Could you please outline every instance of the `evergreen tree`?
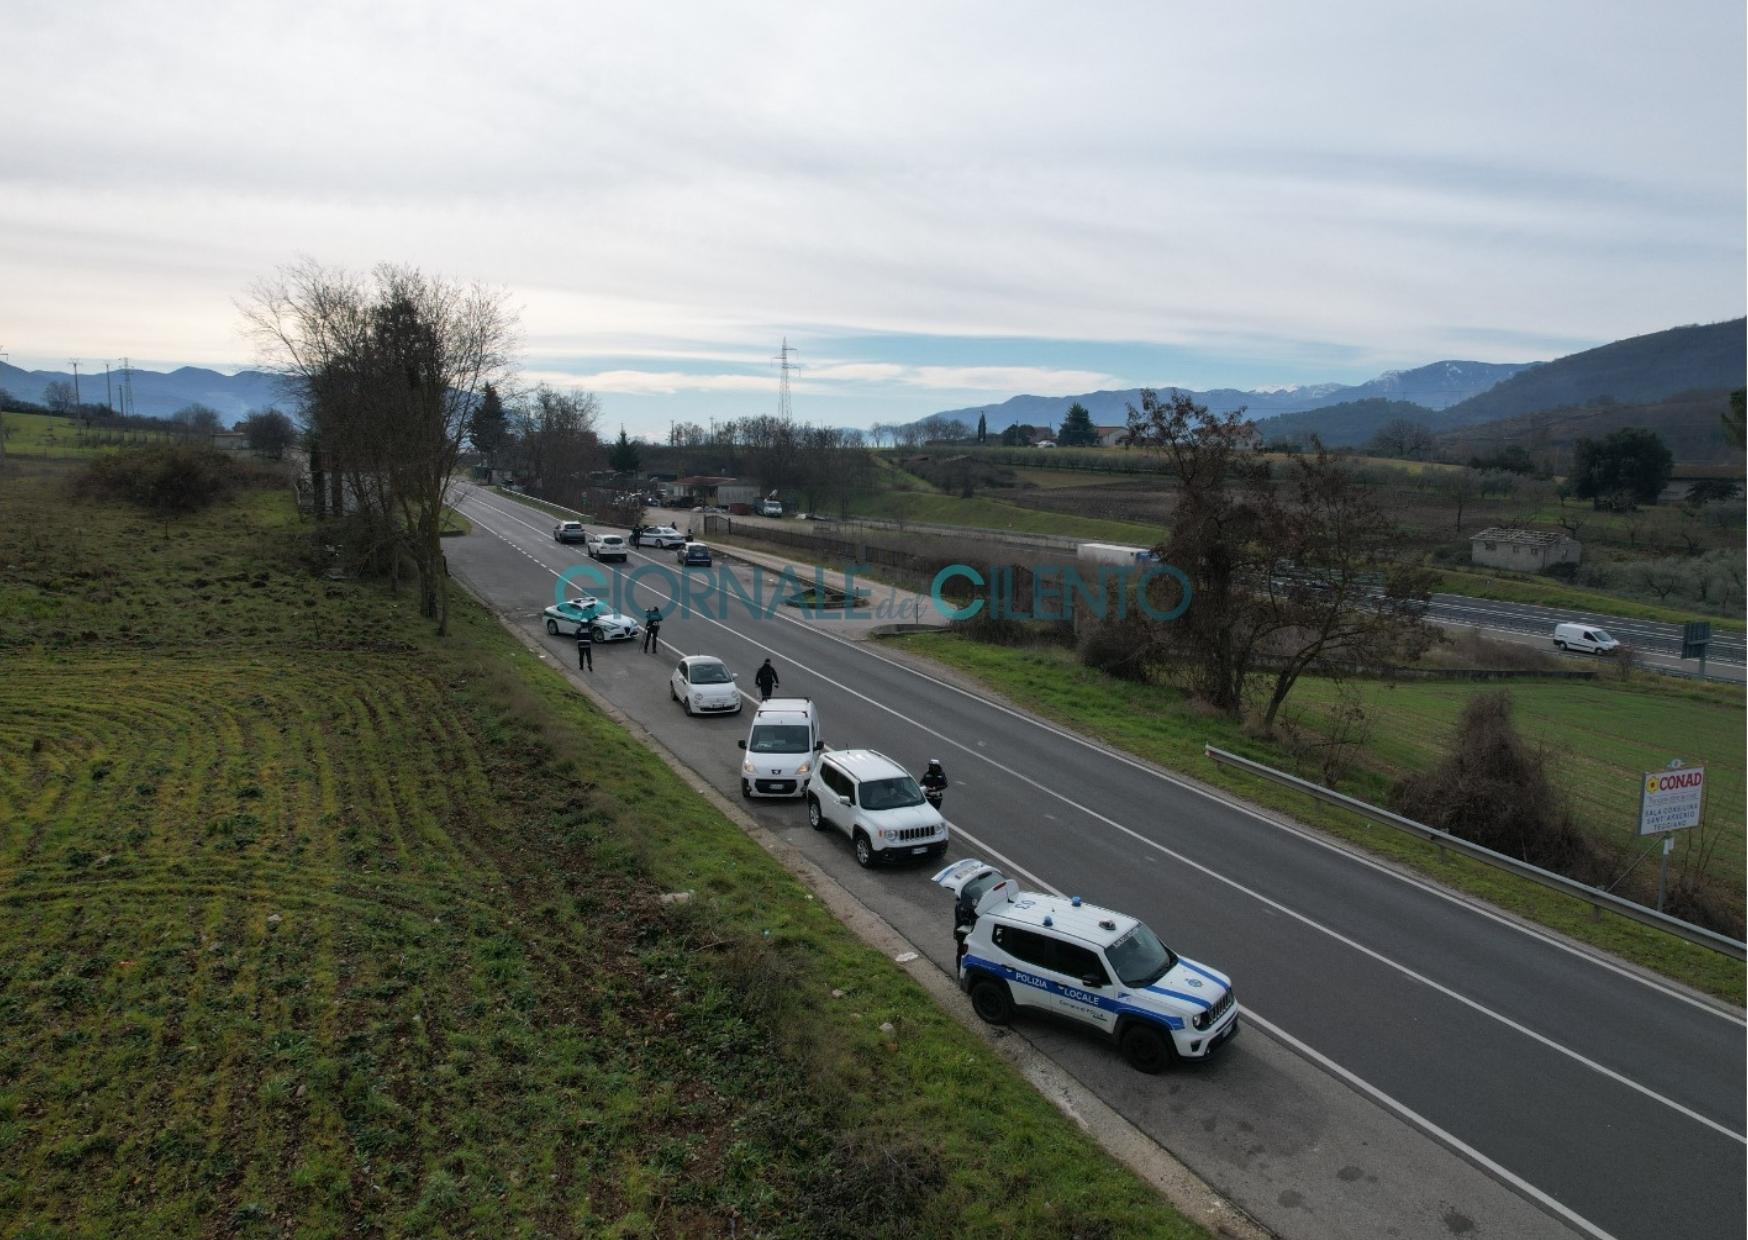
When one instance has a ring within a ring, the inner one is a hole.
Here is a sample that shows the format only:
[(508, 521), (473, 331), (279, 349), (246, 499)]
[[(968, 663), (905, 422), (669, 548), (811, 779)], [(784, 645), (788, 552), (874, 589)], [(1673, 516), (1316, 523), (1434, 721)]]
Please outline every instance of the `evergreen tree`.
[(987, 425), (986, 414), (980, 413), (977, 426), (976, 435), (976, 442), (981, 445), (985, 443), (987, 439)]
[(609, 453), (609, 463), (612, 469), (619, 473), (632, 474), (638, 469), (641, 457), (637, 443), (630, 440), (622, 425), (617, 441)]
[(484, 456), (488, 465), (503, 446), (508, 434), (507, 414), (494, 384), (486, 383), (481, 398), (475, 406), (469, 418), (468, 436), (475, 449)]
[(1073, 404), (1064, 419), (1056, 439), (1057, 444), (1062, 447), (1079, 446), (1097, 446), (1099, 442), (1098, 432), (1091, 421), (1089, 411), (1077, 402)]
[(1616, 431), (1599, 441), (1581, 437), (1576, 443), (1574, 465), (1571, 476), (1577, 497), (1592, 499), (1597, 506), (1625, 508), (1638, 504), (1655, 504), (1673, 472), (1673, 455), (1658, 435), (1646, 428), (1628, 427)]
[(1004, 446), (1027, 447), (1029, 441), (1025, 431), (1020, 425), (1016, 423), (1004, 429), (1000, 436), (1000, 443)]

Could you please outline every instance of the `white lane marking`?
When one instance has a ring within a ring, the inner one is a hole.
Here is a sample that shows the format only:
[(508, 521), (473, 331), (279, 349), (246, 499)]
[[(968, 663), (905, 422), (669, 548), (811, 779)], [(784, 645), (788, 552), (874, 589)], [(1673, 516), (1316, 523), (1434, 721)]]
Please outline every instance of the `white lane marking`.
[[(1001, 772), (1032, 787), (1127, 836), (1223, 884), (1507, 1028), (1635, 1092), (1746, 1146), (1747, 1136), (1641, 1084), (1523, 1024), (1374, 949), (1127, 826), (900, 712), (787, 655), (788, 662), (843, 692), (900, 719), (952, 747), (987, 762)], [(779, 652), (706, 615), (697, 617), (774, 656)], [(561, 575), (549, 568), (545, 570), (556, 577)]]
[[(1612, 1235), (1410, 1107), (1350, 1071), (1261, 1015), (1247, 1000), (1240, 1004), (1241, 1017), (1259, 1026), (1266, 1033), (1415, 1127), (1583, 1232), (1599, 1240), (1615, 1240)], [(1066, 893), (1033, 873), (1013, 863), (960, 829), (957, 834), (1010, 867), (1014, 875), (1057, 897), (1066, 899)]]
[[(1024, 723), (1098, 753), (1142, 773), (1230, 809), (1439, 898), (1455, 906), (1526, 935), (1612, 973), (1736, 1025), (1748, 1027), (1748, 1019), (1675, 988), (1655, 978), (1619, 965), (1596, 953), (1575, 946), (1532, 925), (1506, 916), (1468, 898), (1457, 896), (1425, 880), (1393, 868), (1303, 828), (1278, 821), (1223, 796), (1156, 769), (1128, 755), (976, 693), (927, 674), (869, 648), (867, 643), (852, 642), (787, 615), (775, 616), (891, 667), (946, 689)], [(543, 531), (510, 511), (480, 501), (489, 510), (539, 533)]]

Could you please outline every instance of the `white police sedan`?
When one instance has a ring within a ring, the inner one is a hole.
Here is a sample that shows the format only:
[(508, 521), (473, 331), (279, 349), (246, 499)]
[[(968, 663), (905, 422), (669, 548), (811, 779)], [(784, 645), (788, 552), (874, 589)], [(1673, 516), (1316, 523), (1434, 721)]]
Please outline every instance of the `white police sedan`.
[(640, 624), (631, 617), (610, 610), (604, 602), (589, 596), (583, 596), (576, 599), (546, 607), (543, 614), (547, 633), (556, 636), (576, 636), (586, 625), (596, 643), (635, 639), (643, 632)]

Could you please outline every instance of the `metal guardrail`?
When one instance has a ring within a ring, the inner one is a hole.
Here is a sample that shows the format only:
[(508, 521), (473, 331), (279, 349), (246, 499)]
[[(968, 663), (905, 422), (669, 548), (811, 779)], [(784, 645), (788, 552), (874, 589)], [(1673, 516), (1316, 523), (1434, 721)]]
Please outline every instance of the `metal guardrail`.
[(1599, 915), (1603, 909), (1740, 960), (1748, 958), (1748, 944), (1488, 848), (1264, 764), (1211, 746), (1204, 746), (1209, 760), (1276, 782), (1465, 855), (1471, 859), (1509, 871), (1545, 887), (1589, 903)]

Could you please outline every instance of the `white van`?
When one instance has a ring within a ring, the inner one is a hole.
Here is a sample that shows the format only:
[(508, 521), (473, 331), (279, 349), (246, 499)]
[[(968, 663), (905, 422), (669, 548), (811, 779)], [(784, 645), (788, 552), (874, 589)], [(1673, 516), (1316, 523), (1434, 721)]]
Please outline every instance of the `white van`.
[(809, 698), (772, 698), (761, 703), (754, 716), (748, 737), (738, 743), (745, 752), (740, 783), (743, 797), (794, 797), (802, 795), (824, 743), (821, 737), (816, 709)]
[(1599, 626), (1582, 623), (1559, 623), (1554, 630), (1553, 642), (1559, 649), (1586, 652), (1602, 655), (1613, 653), (1622, 644)]

